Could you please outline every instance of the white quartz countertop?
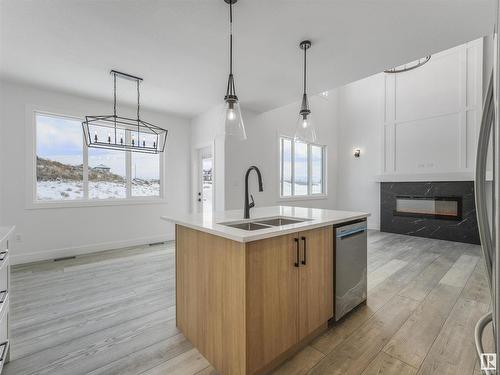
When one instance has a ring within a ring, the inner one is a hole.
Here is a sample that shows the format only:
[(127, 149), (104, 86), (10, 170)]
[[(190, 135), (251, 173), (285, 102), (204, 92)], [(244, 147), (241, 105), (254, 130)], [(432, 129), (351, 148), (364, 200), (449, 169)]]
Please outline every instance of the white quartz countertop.
[[(271, 207), (262, 207), (252, 208), (250, 212), (250, 219), (243, 219), (243, 210), (234, 210), (205, 214), (201, 213), (181, 215), (163, 216), (161, 218), (168, 221), (191, 228), (240, 242), (249, 242), (305, 230), (313, 229), (329, 225), (334, 225), (355, 220), (366, 218), (371, 214), (363, 212), (342, 211), (322, 209), (285, 206), (273, 206)], [(288, 225), (271, 227), (269, 228), (250, 231), (229, 227), (219, 223), (255, 221), (257, 219), (266, 219), (280, 217), (304, 219), (308, 221)]]
[(13, 226), (0, 226), (0, 242), (4, 240), (7, 236), (9, 236), (12, 231), (13, 231), (15, 227)]

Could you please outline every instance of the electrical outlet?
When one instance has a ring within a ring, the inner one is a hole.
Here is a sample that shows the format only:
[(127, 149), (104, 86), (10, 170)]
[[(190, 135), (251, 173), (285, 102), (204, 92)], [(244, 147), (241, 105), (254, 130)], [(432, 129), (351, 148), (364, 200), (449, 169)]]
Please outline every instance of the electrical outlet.
[(22, 235), (20, 234), (16, 234), (15, 237), (16, 242), (22, 242)]

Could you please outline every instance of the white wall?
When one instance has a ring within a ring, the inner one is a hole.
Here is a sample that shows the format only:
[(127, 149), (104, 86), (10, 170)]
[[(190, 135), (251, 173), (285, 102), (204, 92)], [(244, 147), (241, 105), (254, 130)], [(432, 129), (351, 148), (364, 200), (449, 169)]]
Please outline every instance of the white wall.
[[(320, 143), (328, 146), (328, 198), (321, 200), (306, 199), (287, 201), (279, 199), (278, 134), (293, 135), (299, 103), (294, 103), (260, 114), (243, 111), (248, 140), (244, 142), (225, 140), (223, 163), (221, 158), (217, 173), (224, 173), (223, 198), (225, 209), (242, 209), (244, 200), (244, 176), (248, 166), (257, 165), (263, 174), (264, 192), (258, 193), (257, 179), (252, 171), (250, 189), (258, 206), (281, 204), (371, 212), (368, 227), (376, 229), (380, 227), (380, 189), (379, 182), (384, 175), (390, 179), (397, 175), (407, 181), (424, 178), (437, 179), (452, 179), (458, 176), (472, 179), (481, 103), (482, 75), (482, 39), (434, 55), (429, 63), (418, 69), (395, 76), (382, 73), (360, 80), (331, 91), (327, 101), (318, 95), (310, 98)], [(192, 120), (192, 140), (199, 142), (214, 139), (215, 129), (222, 124), (221, 107)], [(353, 148), (361, 148), (361, 158), (353, 158)]]
[[(369, 223), (370, 228), (380, 228), (380, 189), (378, 181), (400, 181), (454, 179), (459, 175), (472, 179), (474, 167), (481, 103), (482, 79), (482, 40), (477, 40), (434, 55), (429, 63), (415, 70), (395, 75), (382, 73), (347, 85), (338, 89), (339, 157), (337, 208), (341, 209), (367, 211), (372, 213)], [(357, 159), (353, 157), (353, 147), (361, 148), (361, 157)]]
[[(347, 85), (337, 90), (338, 100), (338, 120), (339, 124), (338, 141), (339, 167), (337, 181), (337, 209), (370, 212), (372, 216), (368, 220), (368, 224), (371, 229), (380, 229), (380, 184), (376, 181), (381, 169), (382, 152), (381, 127), (383, 123), (384, 97), (384, 74), (382, 73)], [(362, 152), (359, 158), (354, 158), (354, 148), (359, 148)]]
[(214, 169), (214, 209), (217, 211), (223, 211), (225, 207), (225, 141), (223, 136), (221, 136), (222, 124), (223, 104), (197, 116), (190, 121), (191, 133), (191, 158), (192, 162), (191, 169), (190, 208), (193, 213), (196, 208), (196, 203), (198, 186), (197, 173), (197, 149), (213, 146)]
[(258, 192), (257, 177), (253, 171), (250, 177), (249, 191), (253, 194), (257, 206), (282, 205), (327, 208), (332, 209), (336, 207), (337, 163), (337, 99), (334, 92), (326, 99), (316, 95), (309, 98), (314, 122), (317, 130), (318, 142), (327, 146), (327, 188), (328, 196), (324, 199), (309, 199), (281, 200), (279, 196), (280, 189), (279, 182), (279, 135), (293, 136), (300, 106), (298, 102), (260, 114), (243, 111), (248, 140), (244, 141), (227, 140), (226, 153), (226, 208), (231, 209), (242, 209), (244, 204), (244, 177), (247, 169), (252, 165), (256, 165), (262, 173), (264, 192)]
[[(218, 136), (221, 132), (223, 121), (223, 111), (222, 106), (217, 107), (192, 119), (191, 124), (191, 138), (193, 150), (205, 146), (211, 142), (215, 142), (215, 207), (217, 211), (227, 209), (242, 209), (244, 202), (244, 178), (247, 168), (255, 164), (261, 171), (263, 179), (264, 192), (258, 192), (257, 178), (253, 171), (250, 180), (250, 191), (253, 195), (257, 206), (281, 205), (292, 205), (310, 207), (335, 208), (336, 200), (337, 139), (336, 110), (337, 100), (334, 93), (327, 99), (317, 96), (310, 97), (311, 107), (318, 131), (319, 143), (327, 144), (328, 190), (328, 197), (324, 199), (317, 199), (279, 200), (279, 146), (278, 139), (279, 135), (293, 136), (299, 108), (298, 102), (260, 114), (243, 109), (243, 117), (248, 140), (242, 142), (231, 139), (225, 140)], [(195, 194), (192, 186), (192, 201), (194, 202)]]
[(83, 113), (96, 114), (105, 114), (111, 112), (112, 104), (18, 84), (3, 82), (0, 99), (3, 109), (0, 115), (1, 132), (0, 143), (0, 158), (3, 166), (0, 178), (2, 217), (3, 222), (17, 225), (17, 234), (21, 235), (23, 241), (14, 243), (12, 258), (14, 263), (47, 259), (113, 248), (160, 241), (173, 238), (173, 226), (160, 219), (160, 215), (175, 212), (187, 212), (189, 205), (188, 188), (189, 184), (190, 136), (189, 120), (183, 119), (165, 114), (143, 111), (143, 118), (151, 122), (164, 126), (169, 130), (166, 151), (166, 204), (151, 204), (66, 208), (26, 209), (25, 173), (27, 114), (27, 108), (33, 106), (46, 108), (64, 114)]

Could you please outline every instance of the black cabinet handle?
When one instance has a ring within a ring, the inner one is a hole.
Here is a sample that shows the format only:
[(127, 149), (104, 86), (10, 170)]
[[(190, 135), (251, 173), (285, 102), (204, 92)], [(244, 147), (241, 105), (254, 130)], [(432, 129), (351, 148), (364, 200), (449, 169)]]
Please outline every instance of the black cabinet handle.
[(299, 240), (298, 238), (294, 238), (294, 239), (296, 246), (296, 262), (294, 264), (295, 267), (300, 267), (299, 260), (300, 255), (299, 254), (300, 251), (299, 250), (300, 245), (299, 244)]
[(303, 265), (306, 265), (307, 259), (307, 249), (306, 236), (305, 238), (304, 236), (300, 238), (302, 239), (304, 246), (304, 256), (302, 262)]

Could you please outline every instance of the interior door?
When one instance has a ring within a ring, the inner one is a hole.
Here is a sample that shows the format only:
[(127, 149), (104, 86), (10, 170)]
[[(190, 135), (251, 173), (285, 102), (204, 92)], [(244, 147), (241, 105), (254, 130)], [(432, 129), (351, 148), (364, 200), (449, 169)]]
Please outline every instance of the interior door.
[(247, 354), (247, 373), (252, 374), (263, 365), (269, 362), (298, 342), (298, 281), (299, 269), (296, 265), (298, 248), (297, 234), (290, 234), (247, 243), (247, 273), (246, 277), (247, 293), (246, 305), (247, 309), (247, 341), (248, 345)]
[(302, 232), (299, 233), (301, 251), (299, 279), (299, 340), (304, 338), (318, 328), (328, 320), (333, 317), (333, 276), (334, 265), (333, 228), (330, 226)]
[(214, 193), (213, 189), (214, 175), (214, 161), (212, 147), (207, 147), (198, 150), (198, 161), (197, 174), (198, 186), (196, 194), (197, 194), (197, 212), (204, 212), (208, 213), (213, 211), (213, 197)]

